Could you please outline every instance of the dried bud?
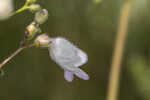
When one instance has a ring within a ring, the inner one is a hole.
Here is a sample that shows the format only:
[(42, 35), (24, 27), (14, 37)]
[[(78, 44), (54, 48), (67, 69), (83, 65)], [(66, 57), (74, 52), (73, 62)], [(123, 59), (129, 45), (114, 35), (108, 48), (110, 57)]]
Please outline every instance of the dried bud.
[(36, 33), (40, 33), (41, 31), (39, 27), (34, 23), (36, 22), (32, 22), (31, 24), (27, 26), (25, 34), (25, 38), (29, 40), (33, 38), (34, 37)]
[(34, 44), (38, 47), (49, 47), (50, 42), (50, 38), (49, 37), (47, 34), (42, 34), (40, 35), (35, 39)]
[(41, 9), (41, 6), (38, 4), (33, 4), (29, 6), (29, 10), (32, 12), (35, 12)]
[(42, 9), (35, 14), (35, 18), (34, 19), (37, 24), (43, 24), (48, 18), (48, 11), (46, 9)]

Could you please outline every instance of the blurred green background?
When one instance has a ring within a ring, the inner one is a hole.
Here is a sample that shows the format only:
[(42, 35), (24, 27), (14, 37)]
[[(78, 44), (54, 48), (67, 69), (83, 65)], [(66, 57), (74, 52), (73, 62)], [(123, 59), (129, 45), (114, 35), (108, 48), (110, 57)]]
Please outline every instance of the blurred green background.
[[(3, 100), (106, 100), (107, 87), (108, 83), (110, 67), (114, 46), (119, 18), (120, 9), (123, 2), (123, 0), (64, 0), (38, 0), (38, 2), (41, 6), (49, 11), (49, 18), (47, 22), (41, 26), (42, 31), (48, 33), (52, 37), (62, 36), (68, 39), (88, 54), (89, 62), (81, 67), (90, 75), (90, 80), (86, 81), (76, 78), (71, 84), (64, 80), (63, 71), (57, 64), (50, 59), (47, 49), (34, 48), (26, 49), (18, 55), (8, 63), (4, 66), (5, 75), (0, 78), (0, 99)], [(149, 11), (150, 7), (150, 0), (132, 0), (132, 10), (130, 19), (129, 23), (128, 34), (126, 42), (124, 56), (122, 66), (119, 94), (119, 100), (150, 100), (150, 66), (150, 23), (150, 15)], [(1, 47), (0, 52), (0, 61), (2, 61), (13, 52), (16, 50), (20, 43), (23, 38), (25, 29), (28, 24), (33, 20), (34, 14), (28, 11), (24, 12), (16, 15), (4, 21), (0, 21), (0, 43)], [(14, 0), (15, 9), (19, 8), (24, 4), (25, 0)]]

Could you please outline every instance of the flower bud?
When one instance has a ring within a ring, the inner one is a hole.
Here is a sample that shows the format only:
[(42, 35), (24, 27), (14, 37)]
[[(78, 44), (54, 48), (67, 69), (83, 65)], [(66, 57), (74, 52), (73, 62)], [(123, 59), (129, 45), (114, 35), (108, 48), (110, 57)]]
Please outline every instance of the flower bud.
[(27, 3), (31, 4), (36, 2), (38, 0), (26, 0)]
[(37, 24), (43, 24), (48, 18), (48, 11), (45, 9), (41, 9), (40, 11), (36, 12), (35, 17), (34, 19)]
[(41, 31), (39, 27), (34, 23), (36, 22), (32, 22), (31, 24), (27, 26), (25, 34), (25, 38), (29, 40), (33, 38), (34, 37), (36, 33), (40, 33)]
[(29, 10), (32, 12), (35, 12), (41, 9), (41, 6), (38, 4), (32, 4), (29, 6)]
[(35, 39), (34, 44), (38, 47), (49, 47), (50, 42), (50, 38), (49, 37), (47, 34), (42, 34), (40, 35)]

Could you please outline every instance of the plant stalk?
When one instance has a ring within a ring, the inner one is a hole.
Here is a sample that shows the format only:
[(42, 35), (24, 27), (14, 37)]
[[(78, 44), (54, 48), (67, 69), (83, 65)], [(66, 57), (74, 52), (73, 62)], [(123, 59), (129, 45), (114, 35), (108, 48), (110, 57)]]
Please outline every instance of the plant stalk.
[(112, 60), (111, 68), (110, 71), (109, 82), (108, 87), (107, 100), (117, 100), (119, 87), (119, 81), (121, 69), (121, 64), (123, 56), (124, 46), (126, 38), (127, 32), (128, 23), (130, 14), (131, 2), (130, 0), (125, 0), (121, 9), (120, 15), (120, 19), (119, 23), (118, 30), (116, 38), (115, 46), (113, 55)]

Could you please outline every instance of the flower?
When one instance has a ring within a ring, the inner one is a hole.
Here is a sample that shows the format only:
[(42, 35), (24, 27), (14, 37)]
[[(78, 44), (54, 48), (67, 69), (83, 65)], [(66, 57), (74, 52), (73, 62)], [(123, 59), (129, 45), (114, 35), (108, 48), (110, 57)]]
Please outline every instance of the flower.
[(13, 6), (12, 1), (14, 0), (0, 0), (0, 20), (3, 20), (9, 18), (13, 10)]
[(87, 54), (78, 48), (70, 42), (64, 38), (60, 37), (56, 37), (58, 38), (52, 38), (50, 39), (51, 43), (50, 42), (49, 52), (50, 56), (54, 62), (55, 61), (58, 65), (60, 65), (61, 68), (64, 69), (64, 77), (68, 82), (72, 82), (73, 78), (73, 75), (75, 75), (80, 78), (84, 80), (88, 80), (89, 78), (88, 74), (86, 73), (81, 69), (79, 67), (87, 62), (88, 59)]
[(49, 53), (50, 56), (52, 60), (56, 62), (64, 71), (64, 77), (68, 82), (72, 82), (72, 81), (74, 77), (73, 75), (75, 75), (80, 78), (84, 80), (89, 80), (89, 77), (87, 73), (86, 73), (81, 69), (79, 67), (87, 62), (88, 59), (87, 54), (80, 49), (74, 45), (69, 41), (62, 37), (51, 38), (46, 35), (47, 34), (42, 34), (37, 37), (35, 41), (35, 45), (41, 47), (48, 47)]

